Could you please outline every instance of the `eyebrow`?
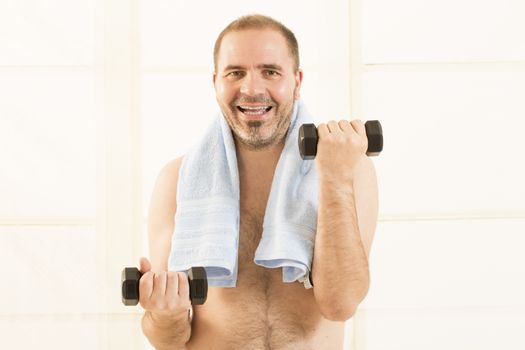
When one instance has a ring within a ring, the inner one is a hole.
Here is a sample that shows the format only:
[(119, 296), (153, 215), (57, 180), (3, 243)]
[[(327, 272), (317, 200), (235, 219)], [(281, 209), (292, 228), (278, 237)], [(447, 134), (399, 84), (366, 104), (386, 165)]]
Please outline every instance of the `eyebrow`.
[[(276, 64), (261, 64), (257, 66), (257, 68), (262, 69), (270, 69), (282, 71), (282, 67)], [(246, 69), (242, 66), (238, 65), (229, 65), (224, 68), (224, 71), (237, 70), (239, 70)]]

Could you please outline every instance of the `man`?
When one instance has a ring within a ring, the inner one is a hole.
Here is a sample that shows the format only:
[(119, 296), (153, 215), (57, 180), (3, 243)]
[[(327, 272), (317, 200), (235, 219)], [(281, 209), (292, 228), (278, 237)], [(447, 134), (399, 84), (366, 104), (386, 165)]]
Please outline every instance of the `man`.
[(141, 258), (140, 269), (144, 274), (140, 283), (140, 302), (145, 311), (142, 323), (143, 332), (157, 349), (299, 349), (342, 349), (344, 321), (352, 317), (369, 288), (368, 258), (377, 220), (377, 184), (373, 164), (366, 155), (367, 141), (362, 121), (332, 121), (318, 126), (319, 140), (315, 162), (319, 184), (317, 229), (312, 264), (312, 288), (307, 289), (301, 283), (283, 283), (281, 269), (269, 269), (254, 264), (254, 254), (261, 237), (263, 219), (275, 169), (285, 142), (285, 138), (290, 122), (294, 103), (299, 97), (303, 73), (300, 69), (297, 42), (293, 34), (281, 24), (268, 17), (255, 15), (243, 17), (231, 23), (218, 37), (215, 47), (215, 69), (213, 80), (218, 104), (232, 131), (237, 155), (240, 190), (240, 218), (237, 284), (235, 288), (209, 288), (207, 302), (203, 305), (191, 307), (186, 276), (183, 272), (167, 272), (171, 238), (175, 225), (177, 183), (182, 157), (167, 164), (159, 174), (152, 197), (149, 214), (150, 261)]

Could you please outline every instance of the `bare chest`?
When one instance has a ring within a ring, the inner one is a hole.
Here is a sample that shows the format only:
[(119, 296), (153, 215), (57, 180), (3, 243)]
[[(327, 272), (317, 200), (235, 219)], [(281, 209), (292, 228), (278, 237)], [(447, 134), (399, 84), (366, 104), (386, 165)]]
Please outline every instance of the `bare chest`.
[[(317, 307), (312, 289), (305, 289), (301, 283), (282, 283), (282, 268), (268, 269), (254, 264), (254, 256), (262, 234), (266, 198), (253, 196), (249, 199), (241, 202), (241, 209), (239, 243), (239, 259), (237, 285), (235, 288), (210, 288), (206, 304), (194, 308), (194, 324), (192, 330), (192, 338), (188, 344), (188, 349), (286, 349), (290, 350), (297, 349), (305, 350), (322, 349), (342, 349), (343, 324), (329, 321), (322, 317)], [(325, 347), (331, 342), (333, 346)], [(215, 346), (210, 348), (210, 342)]]

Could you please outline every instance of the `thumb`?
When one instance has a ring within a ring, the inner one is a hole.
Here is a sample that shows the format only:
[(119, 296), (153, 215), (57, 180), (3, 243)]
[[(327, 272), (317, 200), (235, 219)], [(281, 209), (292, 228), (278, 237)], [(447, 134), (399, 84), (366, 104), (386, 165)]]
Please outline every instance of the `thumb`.
[(139, 268), (140, 272), (144, 274), (145, 273), (151, 270), (151, 264), (147, 258), (143, 257), (140, 258)]

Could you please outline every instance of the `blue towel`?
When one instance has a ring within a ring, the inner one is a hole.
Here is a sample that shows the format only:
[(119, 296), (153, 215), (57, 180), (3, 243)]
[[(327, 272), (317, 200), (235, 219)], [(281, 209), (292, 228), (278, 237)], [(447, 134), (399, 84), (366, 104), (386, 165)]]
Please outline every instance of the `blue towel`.
[[(235, 287), (237, 279), (240, 212), (239, 178), (236, 153), (232, 132), (223, 115), (219, 113), (201, 141), (184, 157), (179, 173), (175, 225), (168, 265), (170, 271), (187, 271), (193, 266), (202, 266), (206, 269), (209, 286)], [(304, 123), (312, 123), (313, 119), (301, 101), (295, 101), (290, 127), (287, 132), (285, 144), (276, 167), (264, 217), (262, 236), (254, 256), (254, 262), (262, 267), (273, 268), (282, 267), (283, 282), (302, 282), (309, 288), (309, 273), (311, 269), (317, 224), (318, 188), (315, 161), (301, 159), (298, 148), (298, 129)]]

